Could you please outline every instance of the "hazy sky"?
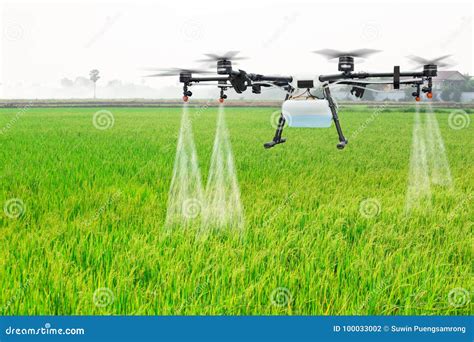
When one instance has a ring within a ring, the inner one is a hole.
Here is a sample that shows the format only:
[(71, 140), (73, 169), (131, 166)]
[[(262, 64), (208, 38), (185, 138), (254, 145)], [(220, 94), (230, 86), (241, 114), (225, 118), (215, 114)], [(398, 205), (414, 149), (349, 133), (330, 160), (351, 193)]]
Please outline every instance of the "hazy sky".
[(96, 68), (102, 72), (102, 85), (113, 79), (146, 84), (157, 88), (171, 84), (176, 86), (176, 79), (143, 79), (141, 67), (188, 67), (201, 66), (195, 60), (201, 58), (203, 53), (238, 50), (251, 59), (240, 62), (239, 67), (250, 72), (281, 74), (309, 73), (316, 74), (336, 71), (337, 64), (328, 62), (310, 51), (325, 48), (348, 49), (364, 47), (382, 49), (382, 53), (359, 65), (358, 69), (366, 71), (391, 71), (394, 65), (401, 65), (403, 69), (413, 66), (403, 57), (411, 54), (433, 57), (443, 54), (452, 54), (457, 64), (455, 68), (463, 72), (473, 74), (473, 6), (471, 2), (389, 1), (360, 2), (318, 1), (297, 2), (291, 1), (174, 1), (160, 2), (130, 0), (122, 1), (63, 1), (54, 2), (38, 1), (1, 1), (1, 20), (2, 32), (1, 49), (2, 67), (0, 80), (3, 94), (15, 95), (5, 89), (24, 85), (59, 86), (59, 80), (64, 77), (88, 76), (89, 69)]

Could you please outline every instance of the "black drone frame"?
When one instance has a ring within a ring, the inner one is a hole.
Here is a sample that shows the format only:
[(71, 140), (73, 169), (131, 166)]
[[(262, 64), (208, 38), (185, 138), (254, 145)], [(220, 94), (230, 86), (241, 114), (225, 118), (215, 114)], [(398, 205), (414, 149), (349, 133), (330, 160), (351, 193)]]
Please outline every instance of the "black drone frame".
[[(341, 73), (330, 75), (320, 75), (319, 80), (322, 84), (324, 98), (328, 101), (339, 140), (336, 148), (343, 149), (348, 142), (343, 133), (339, 120), (337, 106), (331, 94), (329, 86), (333, 84), (352, 85), (351, 93), (357, 97), (362, 98), (367, 85), (376, 84), (382, 84), (393, 85), (393, 89), (400, 89), (400, 85), (410, 85), (416, 88), (412, 94), (419, 102), (421, 92), (426, 93), (428, 97), (432, 98), (432, 78), (437, 76), (437, 64), (424, 64), (422, 72), (400, 72), (400, 66), (394, 66), (393, 72), (381, 73), (354, 72), (354, 58), (350, 56), (339, 57), (338, 69)], [(192, 93), (187, 87), (204, 82), (216, 82), (220, 90), (220, 102), (227, 98), (225, 91), (229, 88), (233, 88), (237, 93), (241, 93), (251, 88), (253, 93), (260, 94), (262, 87), (278, 86), (287, 91), (285, 100), (290, 99), (295, 89), (291, 85), (293, 78), (289, 76), (267, 76), (259, 74), (248, 73), (242, 70), (234, 70), (230, 60), (217, 60), (217, 76), (203, 77), (193, 77), (191, 72), (184, 71), (179, 74), (179, 81), (183, 83), (183, 98), (185, 102)], [(281, 112), (273, 141), (263, 144), (266, 149), (287, 141), (281, 136), (286, 120)], [(297, 88), (313, 88), (313, 80), (298, 81)], [(370, 78), (391, 78), (387, 80), (367, 80)]]

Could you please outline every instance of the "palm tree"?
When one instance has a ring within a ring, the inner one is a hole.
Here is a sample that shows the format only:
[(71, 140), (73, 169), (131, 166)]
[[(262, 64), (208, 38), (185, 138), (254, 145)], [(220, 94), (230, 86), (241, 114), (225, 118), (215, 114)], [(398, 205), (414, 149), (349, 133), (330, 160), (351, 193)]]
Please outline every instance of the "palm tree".
[(90, 80), (94, 82), (94, 100), (96, 97), (96, 83), (100, 78), (99, 74), (99, 70), (95, 69), (94, 69), (90, 71)]

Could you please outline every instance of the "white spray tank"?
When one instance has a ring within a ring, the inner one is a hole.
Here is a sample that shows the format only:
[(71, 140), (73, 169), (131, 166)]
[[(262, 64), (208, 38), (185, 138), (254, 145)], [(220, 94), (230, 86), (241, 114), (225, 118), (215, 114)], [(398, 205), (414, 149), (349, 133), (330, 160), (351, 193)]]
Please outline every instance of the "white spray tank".
[[(294, 95), (302, 94), (309, 90), (309, 94), (297, 98), (284, 101), (282, 105), (282, 113), (289, 127), (323, 128), (331, 127), (332, 117), (332, 113), (327, 100), (323, 98), (321, 83), (318, 78), (318, 76), (308, 76), (302, 75), (293, 77), (292, 86), (295, 90)], [(311, 94), (311, 98), (307, 96)]]

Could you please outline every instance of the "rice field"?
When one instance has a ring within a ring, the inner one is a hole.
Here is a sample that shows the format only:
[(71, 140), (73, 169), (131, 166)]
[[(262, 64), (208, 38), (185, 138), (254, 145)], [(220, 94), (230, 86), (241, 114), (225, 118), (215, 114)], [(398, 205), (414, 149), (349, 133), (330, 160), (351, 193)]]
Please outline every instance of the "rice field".
[[(453, 129), (449, 110), (436, 110), (436, 117), (450, 171), (451, 185), (430, 184), (429, 204), (407, 213), (406, 205), (413, 164), (414, 110), (383, 110), (355, 107), (341, 110), (340, 118), (350, 145), (343, 151), (336, 150), (337, 137), (335, 129), (285, 129), (286, 143), (266, 151), (262, 145), (273, 137), (272, 119), (275, 108), (225, 108), (225, 115), (237, 176), (244, 219), (242, 233), (222, 230), (197, 239), (198, 223), (168, 230), (164, 227), (180, 126), (181, 108), (18, 108), (0, 109), (0, 200), (3, 208), (0, 217), (0, 313), (8, 315), (120, 315), (399, 315), (472, 315), (473, 223), (472, 197), (474, 186), (474, 123)], [(206, 185), (211, 165), (218, 108), (189, 108), (202, 182)], [(104, 122), (94, 120), (99, 109), (111, 112)]]

